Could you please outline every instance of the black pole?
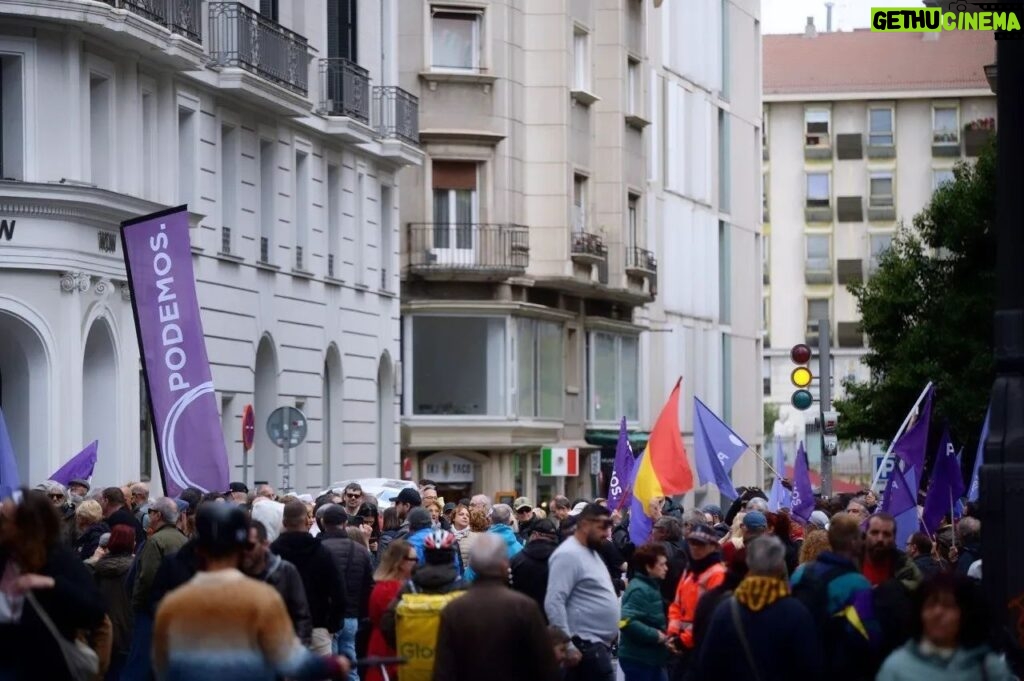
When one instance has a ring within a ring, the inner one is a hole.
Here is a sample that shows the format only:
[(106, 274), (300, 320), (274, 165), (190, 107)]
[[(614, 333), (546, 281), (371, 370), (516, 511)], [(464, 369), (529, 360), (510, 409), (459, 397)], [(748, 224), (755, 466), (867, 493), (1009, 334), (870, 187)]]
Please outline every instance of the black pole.
[[(997, 259), (997, 308), (994, 321), (994, 345), (996, 377), (991, 396), (991, 421), (980, 475), (982, 531), (983, 583), (992, 614), (992, 623), (997, 643), (1006, 650), (1016, 670), (1024, 669), (1024, 542), (1018, 525), (1011, 519), (1024, 505), (1024, 231), (1024, 111), (1024, 40), (1004, 39), (997, 42), (998, 91), (997, 96), (997, 194), (996, 223), (998, 252)], [(1024, 19), (1024, 13), (1017, 11), (1018, 17)]]

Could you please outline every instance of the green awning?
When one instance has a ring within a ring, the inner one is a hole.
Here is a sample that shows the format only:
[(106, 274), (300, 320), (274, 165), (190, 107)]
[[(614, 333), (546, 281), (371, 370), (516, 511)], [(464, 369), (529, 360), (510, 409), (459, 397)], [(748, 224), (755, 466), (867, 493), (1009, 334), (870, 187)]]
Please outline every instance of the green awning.
[[(592, 445), (602, 447), (614, 447), (618, 444), (619, 432), (616, 428), (616, 430), (586, 430), (585, 435), (585, 440)], [(627, 434), (631, 447), (635, 450), (642, 449), (646, 446), (650, 433), (645, 431), (629, 431)]]

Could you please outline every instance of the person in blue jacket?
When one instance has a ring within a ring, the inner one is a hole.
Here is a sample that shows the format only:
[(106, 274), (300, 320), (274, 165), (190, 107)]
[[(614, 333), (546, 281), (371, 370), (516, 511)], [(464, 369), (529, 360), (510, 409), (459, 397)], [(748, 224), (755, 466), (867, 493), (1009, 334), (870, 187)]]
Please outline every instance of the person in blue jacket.
[[(508, 552), (507, 557), (509, 561), (523, 549), (512, 525), (512, 508), (506, 504), (497, 504), (492, 507), (489, 517), (491, 524), (486, 532), (498, 535), (505, 542)], [(464, 576), (465, 582), (472, 582), (476, 575), (470, 566)]]

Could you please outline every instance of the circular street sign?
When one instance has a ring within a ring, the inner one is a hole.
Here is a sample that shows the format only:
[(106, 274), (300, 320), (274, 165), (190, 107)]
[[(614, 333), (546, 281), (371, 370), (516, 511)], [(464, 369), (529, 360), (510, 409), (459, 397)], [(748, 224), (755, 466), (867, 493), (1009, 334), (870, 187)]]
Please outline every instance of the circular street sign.
[(799, 388), (806, 388), (812, 381), (812, 375), (809, 369), (805, 367), (796, 367), (791, 373), (791, 381), (793, 385)]
[(253, 408), (251, 404), (245, 406), (242, 417), (242, 442), (244, 450), (248, 451), (252, 449), (254, 441), (255, 429), (255, 417)]
[(275, 409), (269, 416), (266, 424), (268, 436), (277, 446), (283, 449), (290, 449), (298, 446), (305, 440), (307, 433), (307, 421), (303, 413), (295, 407), (286, 406)]
[(790, 356), (792, 361), (797, 364), (805, 364), (809, 362), (812, 356), (811, 348), (805, 344), (796, 344), (791, 350)]
[(809, 391), (802, 389), (794, 392), (791, 397), (791, 404), (797, 409), (803, 411), (809, 408), (813, 403), (813, 396)]

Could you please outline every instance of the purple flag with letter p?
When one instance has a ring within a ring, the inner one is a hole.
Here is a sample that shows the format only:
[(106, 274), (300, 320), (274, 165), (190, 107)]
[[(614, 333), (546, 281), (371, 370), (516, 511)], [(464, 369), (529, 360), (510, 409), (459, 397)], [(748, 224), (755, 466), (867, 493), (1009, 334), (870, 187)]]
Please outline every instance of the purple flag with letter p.
[(225, 491), (229, 485), (228, 464), (201, 321), (192, 262), (187, 207), (176, 208), (121, 223), (122, 244), (151, 409), (157, 449), (165, 493), (176, 498), (185, 488), (195, 487), (205, 491)]
[(97, 461), (98, 451), (98, 441), (93, 441), (49, 477), (49, 479), (66, 486), (74, 479), (89, 480), (92, 476)]
[(811, 514), (815, 508), (815, 503), (810, 476), (809, 462), (803, 442), (800, 441), (794, 465), (794, 488), (792, 492), (792, 513), (805, 522), (809, 521)]
[(620, 426), (620, 430), (613, 467), (612, 475), (609, 483), (608, 500), (608, 508), (614, 511), (625, 507), (630, 503), (633, 468), (635, 460), (629, 442), (625, 416), (623, 417)]

